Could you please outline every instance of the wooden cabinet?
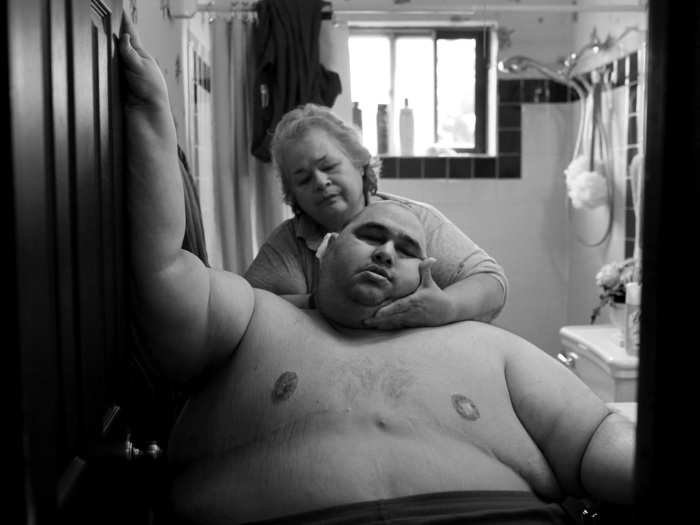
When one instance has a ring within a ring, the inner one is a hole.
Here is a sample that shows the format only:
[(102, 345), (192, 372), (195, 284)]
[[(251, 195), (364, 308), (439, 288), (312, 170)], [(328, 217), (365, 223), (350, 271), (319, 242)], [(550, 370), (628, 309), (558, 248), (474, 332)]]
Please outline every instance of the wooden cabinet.
[(10, 139), (2, 145), (7, 160), (2, 197), (6, 251), (2, 275), (12, 309), (4, 324), (11, 405), (8, 414), (12, 487), (9, 523), (150, 523), (155, 470), (135, 457), (127, 439), (139, 447), (138, 438), (148, 439), (148, 432), (134, 422), (149, 420), (149, 384), (133, 357), (129, 316), (119, 93), (116, 43), (121, 16), (121, 0), (9, 0), (1, 7), (0, 34), (7, 45), (2, 46), (2, 121)]

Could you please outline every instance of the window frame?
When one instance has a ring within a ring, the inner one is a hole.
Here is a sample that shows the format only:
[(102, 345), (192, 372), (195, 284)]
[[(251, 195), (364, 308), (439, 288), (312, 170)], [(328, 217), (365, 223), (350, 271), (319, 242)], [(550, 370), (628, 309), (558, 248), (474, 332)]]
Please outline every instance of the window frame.
[[(391, 104), (395, 106), (394, 98), (396, 57), (396, 39), (400, 37), (415, 36), (430, 36), (433, 42), (433, 107), (434, 111), (433, 132), (434, 143), (438, 141), (438, 92), (437, 65), (437, 40), (475, 39), (475, 114), (474, 147), (452, 148), (459, 156), (492, 155), (494, 147), (489, 139), (493, 135), (491, 128), (494, 124), (496, 107), (489, 109), (490, 100), (489, 91), (490, 84), (494, 83), (491, 92), (496, 90), (496, 80), (491, 73), (492, 63), (492, 32), (495, 27), (491, 24), (484, 24), (476, 26), (448, 26), (426, 23), (425, 25), (411, 26), (390, 25), (369, 27), (354, 25), (349, 28), (349, 36), (386, 36), (390, 43), (390, 74)], [(391, 107), (394, 113), (401, 108)], [(392, 133), (397, 131), (392, 124)]]
[[(460, 29), (452, 28), (437, 28), (434, 37), (434, 57), (437, 62), (437, 40), (475, 39), (475, 92), (474, 109), (475, 113), (474, 148), (452, 148), (459, 153), (476, 153), (481, 154), (487, 152), (488, 113), (488, 99), (490, 40), (487, 36), (490, 28), (486, 26), (480, 28), (464, 28)], [(435, 121), (434, 126), (435, 140), (437, 143), (437, 122), (438, 116), (437, 112), (438, 102), (437, 77), (437, 66), (434, 70), (435, 88)]]

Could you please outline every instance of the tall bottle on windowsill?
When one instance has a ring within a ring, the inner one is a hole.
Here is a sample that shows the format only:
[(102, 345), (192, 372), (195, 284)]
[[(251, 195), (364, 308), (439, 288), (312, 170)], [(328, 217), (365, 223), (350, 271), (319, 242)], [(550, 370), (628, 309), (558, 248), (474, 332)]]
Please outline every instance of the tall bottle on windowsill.
[(401, 156), (412, 156), (414, 153), (414, 119), (412, 110), (409, 106), (407, 97), (404, 100), (404, 106), (400, 112), (399, 129), (401, 153)]
[(353, 102), (352, 114), (353, 124), (362, 132), (362, 111), (359, 106), (359, 102)]
[(376, 117), (377, 129), (377, 155), (386, 155), (388, 151), (389, 122), (388, 117), (387, 104), (378, 104)]

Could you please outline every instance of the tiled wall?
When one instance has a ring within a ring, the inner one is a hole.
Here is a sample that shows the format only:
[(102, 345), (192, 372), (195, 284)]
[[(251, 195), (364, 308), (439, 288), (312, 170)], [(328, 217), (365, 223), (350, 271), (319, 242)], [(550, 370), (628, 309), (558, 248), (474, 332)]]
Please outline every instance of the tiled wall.
[[(618, 72), (625, 68), (625, 82), (628, 87), (628, 122), (627, 145), (627, 165), (629, 166), (635, 156), (644, 150), (643, 145), (644, 139), (643, 132), (645, 95), (643, 81), (644, 75), (639, 73), (645, 69), (644, 53), (633, 53), (626, 58), (626, 63), (618, 64)], [(636, 222), (632, 199), (632, 190), (628, 176), (626, 187), (625, 216), (625, 257), (633, 256), (635, 238)]]
[[(499, 79), (498, 84), (498, 153), (496, 157), (477, 156), (467, 157), (383, 157), (382, 179), (428, 179), (432, 178), (451, 179), (517, 179), (521, 177), (522, 162), (521, 155), (521, 104), (570, 102), (578, 99), (577, 93), (566, 85), (547, 79)], [(603, 66), (610, 72), (613, 88), (627, 86), (629, 91), (627, 153), (627, 166), (640, 149), (641, 137), (639, 122), (641, 115), (639, 72), (642, 67), (640, 53), (635, 52)], [(633, 254), (636, 220), (632, 203), (632, 194), (628, 178), (625, 209), (625, 258)], [(590, 83), (592, 74), (588, 73), (582, 76)]]
[(498, 81), (498, 154), (495, 158), (483, 156), (461, 157), (383, 157), (382, 178), (424, 178), (481, 179), (491, 178), (506, 179), (516, 179), (521, 177), (521, 103), (541, 103), (564, 102), (572, 98), (565, 86), (548, 80), (532, 79), (509, 79)]
[[(627, 87), (627, 105), (626, 109), (627, 121), (626, 164), (627, 168), (637, 153), (643, 152), (644, 90), (643, 84), (645, 65), (645, 52), (641, 51), (631, 53), (617, 60), (603, 65), (610, 74), (613, 88)], [(632, 198), (633, 193), (628, 172), (626, 181), (625, 200), (625, 237), (624, 256), (627, 258), (632, 256), (634, 251), (635, 233), (637, 227)], [(585, 75), (586, 81), (591, 82), (591, 73)]]

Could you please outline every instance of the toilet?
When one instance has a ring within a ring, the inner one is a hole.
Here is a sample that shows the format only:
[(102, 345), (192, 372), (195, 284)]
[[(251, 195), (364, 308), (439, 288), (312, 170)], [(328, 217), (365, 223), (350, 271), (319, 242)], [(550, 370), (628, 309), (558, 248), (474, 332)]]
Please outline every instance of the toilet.
[(612, 325), (581, 325), (579, 326), (565, 326), (560, 329), (560, 337), (563, 349), (557, 354), (557, 359), (577, 375), (606, 403), (623, 403), (636, 402), (638, 361), (638, 356), (628, 355), (623, 346), (620, 330)]

